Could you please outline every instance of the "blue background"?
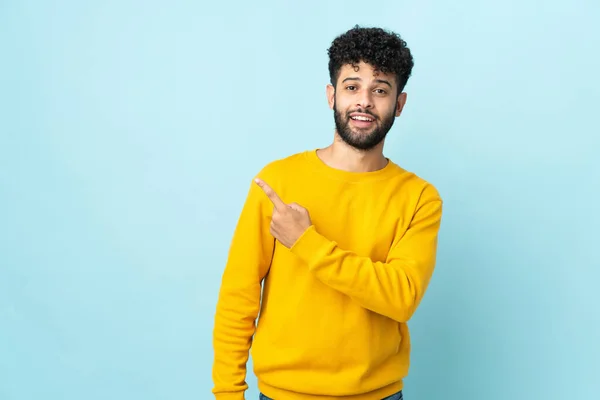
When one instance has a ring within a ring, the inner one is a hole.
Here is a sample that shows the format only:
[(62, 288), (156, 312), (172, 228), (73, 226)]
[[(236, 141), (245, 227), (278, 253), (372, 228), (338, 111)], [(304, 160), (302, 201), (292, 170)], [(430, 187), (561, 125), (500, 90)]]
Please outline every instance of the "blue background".
[[(325, 146), (333, 139), (333, 119), (324, 94), (328, 79), (326, 50), (334, 37), (356, 24), (381, 26), (399, 32), (408, 42), (416, 60), (405, 110), (390, 134), (385, 154), (435, 184), (446, 199), (438, 266), (428, 293), (410, 325), (414, 344), (411, 373), (405, 391), (406, 399), (598, 399), (600, 363), (599, 216), (600, 177), (599, 143), (599, 7), (596, 1), (379, 1), (280, 2), (114, 1), (3, 1), (0, 7), (0, 400), (210, 399), (212, 356), (211, 337), (215, 302), (231, 236), (252, 177), (267, 162), (302, 150)], [(254, 376), (250, 373), (248, 399), (257, 398)]]

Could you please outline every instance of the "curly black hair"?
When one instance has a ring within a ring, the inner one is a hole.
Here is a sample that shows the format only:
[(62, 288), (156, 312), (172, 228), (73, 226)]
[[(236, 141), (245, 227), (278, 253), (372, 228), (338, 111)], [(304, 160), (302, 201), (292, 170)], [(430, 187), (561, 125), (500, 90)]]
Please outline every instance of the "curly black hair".
[(390, 73), (395, 74), (398, 85), (398, 94), (402, 92), (411, 74), (414, 63), (413, 58), (406, 42), (396, 33), (375, 27), (368, 28), (357, 26), (335, 38), (328, 50), (329, 60), (329, 71), (331, 83), (335, 88), (341, 66), (349, 64), (355, 66), (362, 61), (369, 64), (382, 73)]

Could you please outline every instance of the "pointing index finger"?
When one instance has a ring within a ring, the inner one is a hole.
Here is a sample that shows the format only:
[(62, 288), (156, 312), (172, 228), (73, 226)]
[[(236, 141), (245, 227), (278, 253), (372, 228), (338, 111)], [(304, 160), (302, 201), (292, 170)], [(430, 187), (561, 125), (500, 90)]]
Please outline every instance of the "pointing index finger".
[(286, 205), (272, 188), (265, 182), (259, 178), (256, 178), (255, 181), (258, 186), (262, 188), (262, 189), (273, 204), (277, 210), (282, 211), (286, 206)]

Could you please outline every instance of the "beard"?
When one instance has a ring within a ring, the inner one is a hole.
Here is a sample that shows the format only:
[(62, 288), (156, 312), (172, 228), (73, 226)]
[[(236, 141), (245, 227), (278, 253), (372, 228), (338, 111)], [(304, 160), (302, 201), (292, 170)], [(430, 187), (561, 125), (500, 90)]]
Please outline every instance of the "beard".
[[(363, 151), (367, 151), (372, 149), (384, 140), (394, 123), (396, 110), (397, 106), (395, 106), (393, 111), (382, 119), (368, 111), (360, 108), (344, 113), (338, 110), (334, 100), (334, 117), (337, 133), (345, 143), (356, 149)], [(374, 127), (362, 129), (358, 128), (354, 128), (350, 126), (350, 114), (354, 112), (369, 114), (374, 120)]]

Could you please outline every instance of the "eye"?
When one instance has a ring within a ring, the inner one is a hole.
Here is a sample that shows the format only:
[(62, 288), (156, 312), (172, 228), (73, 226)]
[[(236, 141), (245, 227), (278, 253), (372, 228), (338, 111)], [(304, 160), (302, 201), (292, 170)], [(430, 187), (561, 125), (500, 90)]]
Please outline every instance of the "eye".
[(356, 86), (352, 85), (350, 85), (346, 87), (346, 89), (352, 91), (356, 90)]
[(382, 89), (375, 89), (375, 92), (378, 94), (384, 95), (387, 94), (386, 90)]

